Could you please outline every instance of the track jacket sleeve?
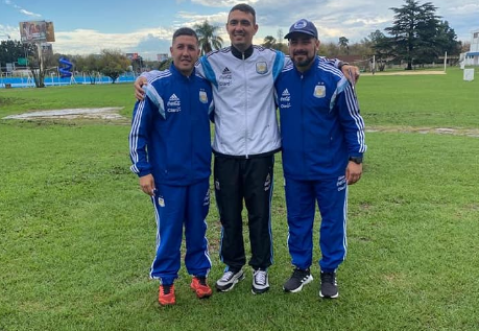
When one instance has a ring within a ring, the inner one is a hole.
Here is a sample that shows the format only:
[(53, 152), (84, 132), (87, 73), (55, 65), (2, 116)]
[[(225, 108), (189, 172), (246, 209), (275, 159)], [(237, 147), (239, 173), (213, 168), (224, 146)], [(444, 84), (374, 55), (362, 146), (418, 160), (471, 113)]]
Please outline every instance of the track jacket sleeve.
[(360, 112), (358, 102), (355, 93), (346, 78), (342, 77), (338, 83), (336, 93), (337, 93), (336, 104), (333, 106), (338, 108), (339, 120), (344, 132), (346, 141), (348, 148), (349, 157), (358, 157), (363, 155), (367, 148), (365, 141), (364, 122)]
[[(199, 77), (207, 79), (205, 75), (205, 72), (202, 63), (204, 62), (202, 61), (207, 61), (206, 56), (207, 55), (205, 55), (201, 57), (195, 65), (195, 71), (196, 73)], [(204, 60), (202, 59), (205, 58)]]
[(141, 75), (141, 77), (145, 77), (147, 79), (148, 83), (149, 84), (150, 84), (157, 79), (160, 75), (161, 71), (157, 70), (152, 70), (148, 72), (143, 72)]
[(130, 157), (132, 162), (131, 171), (135, 173), (140, 177), (147, 175), (151, 173), (151, 166), (148, 161), (147, 150), (148, 141), (152, 118), (153, 111), (158, 108), (151, 99), (147, 96), (143, 101), (136, 103), (134, 109), (131, 129), (129, 139)]
[(334, 67), (339, 69), (340, 64), (342, 63), (339, 59), (335, 58), (336, 59), (331, 59), (323, 57), (319, 57), (321, 63), (322, 62), (328, 64)]

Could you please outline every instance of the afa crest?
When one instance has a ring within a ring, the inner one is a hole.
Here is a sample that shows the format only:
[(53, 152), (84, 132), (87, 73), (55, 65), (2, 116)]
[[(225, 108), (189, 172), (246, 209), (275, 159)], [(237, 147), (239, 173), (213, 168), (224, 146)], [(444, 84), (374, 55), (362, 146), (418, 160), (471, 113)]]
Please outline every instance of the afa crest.
[(261, 61), (256, 63), (256, 70), (258, 74), (266, 74), (268, 71), (267, 63), (265, 61)]
[(316, 85), (316, 86), (314, 90), (314, 96), (317, 98), (322, 98), (326, 96), (326, 87), (323, 85)]
[(204, 91), (200, 91), (199, 94), (199, 98), (200, 102), (205, 104), (208, 103), (208, 97), (206, 92)]

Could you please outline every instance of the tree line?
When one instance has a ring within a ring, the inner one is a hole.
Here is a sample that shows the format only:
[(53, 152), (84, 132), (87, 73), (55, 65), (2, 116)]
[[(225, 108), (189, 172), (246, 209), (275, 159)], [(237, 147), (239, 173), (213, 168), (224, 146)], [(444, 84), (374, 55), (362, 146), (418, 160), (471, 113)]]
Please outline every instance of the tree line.
[[(448, 21), (443, 21), (436, 14), (437, 8), (430, 1), (422, 4), (414, 0), (405, 0), (404, 6), (389, 8), (395, 13), (392, 25), (386, 28), (383, 32), (379, 30), (374, 31), (357, 43), (351, 44), (346, 36), (341, 36), (337, 42), (321, 43), (318, 53), (323, 56), (334, 58), (339, 58), (349, 55), (356, 55), (368, 62), (374, 55), (379, 70), (383, 71), (387, 63), (397, 64), (406, 63), (405, 70), (412, 70), (414, 66), (431, 63), (438, 60), (446, 52), (451, 56), (459, 55), (468, 46), (459, 42), (453, 28), (449, 26)], [(37, 87), (44, 87), (43, 80), (48, 70), (58, 67), (58, 58), (67, 56), (74, 65), (74, 70), (88, 74), (91, 84), (95, 84), (98, 79), (100, 73), (111, 78), (114, 83), (119, 76), (127, 71), (140, 72), (146, 63), (149, 68), (164, 70), (171, 64), (171, 58), (159, 63), (154, 61), (147, 63), (140, 57), (133, 59), (128, 58), (119, 50), (102, 50), (100, 54), (78, 55), (53, 54), (47, 51), (42, 53), (45, 66), (40, 66), (40, 60), (35, 45), (8, 40), (0, 42), (0, 64), (15, 62), (20, 58), (28, 57), (30, 69), (43, 67), (43, 71), (31, 69)], [(218, 34), (221, 28), (205, 22), (193, 26), (199, 37), (201, 53), (204, 54), (222, 47), (224, 41)], [(277, 49), (287, 53), (287, 45), (282, 42), (283, 36), (282, 31), (278, 30), (278, 40), (271, 36), (265, 36), (262, 46)]]
[[(469, 43), (462, 43), (457, 40), (457, 36), (453, 28), (449, 26), (448, 21), (441, 21), (440, 17), (436, 15), (437, 8), (430, 1), (422, 4), (414, 0), (406, 0), (404, 6), (389, 8), (395, 13), (393, 24), (383, 31), (377, 30), (371, 33), (359, 42), (351, 45), (345, 36), (341, 36), (337, 42), (321, 43), (318, 53), (329, 58), (339, 58), (350, 55), (357, 55), (364, 60), (370, 60), (374, 55), (379, 70), (383, 71), (387, 63), (396, 64), (405, 63), (405, 70), (412, 70), (414, 66), (437, 62), (446, 52), (453, 58), (463, 52), (468, 50)], [(262, 45), (286, 52), (287, 46), (280, 41), (276, 40), (273, 36), (266, 36)], [(280, 30), (278, 35), (283, 35)]]

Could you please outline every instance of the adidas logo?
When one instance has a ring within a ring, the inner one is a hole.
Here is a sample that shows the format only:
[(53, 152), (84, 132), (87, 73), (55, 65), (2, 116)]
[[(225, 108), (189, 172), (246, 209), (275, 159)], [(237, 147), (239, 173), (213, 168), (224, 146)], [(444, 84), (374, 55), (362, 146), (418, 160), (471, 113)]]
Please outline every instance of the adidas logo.
[(172, 94), (170, 97), (168, 102), (167, 103), (167, 112), (180, 112), (181, 110), (181, 103), (180, 99), (175, 95), (177, 94)]
[(288, 89), (285, 89), (282, 93), (281, 97), (279, 98), (281, 103), (280, 108), (284, 109), (289, 108), (291, 107), (290, 100), (291, 102), (291, 97), (289, 92)]
[(231, 71), (226, 67), (225, 67), (222, 73), (223, 74), (231, 74)]
[(179, 99), (174, 93), (169, 99), (169, 101), (179, 101)]

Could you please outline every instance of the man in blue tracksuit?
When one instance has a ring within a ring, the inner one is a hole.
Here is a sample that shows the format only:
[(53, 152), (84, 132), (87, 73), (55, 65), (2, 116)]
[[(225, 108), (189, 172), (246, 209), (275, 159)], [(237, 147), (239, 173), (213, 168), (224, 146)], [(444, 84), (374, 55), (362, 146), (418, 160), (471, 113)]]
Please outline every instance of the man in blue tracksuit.
[(285, 67), (276, 82), (276, 89), (280, 111), (285, 187), (289, 232), (288, 243), (292, 264), (296, 267), (291, 278), (283, 285), (286, 292), (299, 292), (305, 284), (312, 281), (310, 269), (312, 262), (312, 234), (316, 199), (321, 215), (320, 243), (322, 258), (319, 263), (321, 268), (321, 283), (320, 297), (338, 298), (336, 278), (336, 270), (346, 255), (347, 186), (359, 181), (362, 171), (362, 156), (366, 149), (364, 138), (364, 123), (359, 111), (357, 100), (352, 87), (340, 71), (326, 64), (316, 56), (319, 45), (317, 30), (313, 23), (303, 19), (293, 24), (285, 38), (289, 40), (289, 51), (293, 64)]
[(141, 189), (151, 197), (155, 208), (155, 214), (158, 227), (156, 255), (151, 268), (151, 278), (160, 279), (159, 300), (161, 305), (175, 305), (174, 281), (178, 276), (180, 265), (180, 250), (184, 223), (186, 242), (185, 264), (188, 271), (193, 277), (191, 287), (199, 298), (210, 297), (212, 292), (206, 281), (206, 277), (211, 267), (211, 263), (208, 252), (208, 243), (205, 235), (207, 227), (206, 218), (209, 207), (209, 181), (211, 161), (210, 113), (213, 107), (211, 86), (207, 81), (196, 75), (194, 65), (199, 55), (198, 39), (195, 32), (188, 28), (181, 28), (174, 33), (171, 51), (173, 62), (169, 70), (162, 71), (157, 79), (148, 86), (145, 99), (135, 105), (129, 142), (132, 162), (131, 170), (139, 175)]

